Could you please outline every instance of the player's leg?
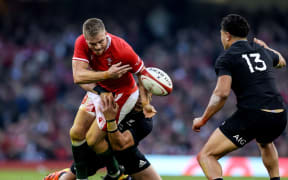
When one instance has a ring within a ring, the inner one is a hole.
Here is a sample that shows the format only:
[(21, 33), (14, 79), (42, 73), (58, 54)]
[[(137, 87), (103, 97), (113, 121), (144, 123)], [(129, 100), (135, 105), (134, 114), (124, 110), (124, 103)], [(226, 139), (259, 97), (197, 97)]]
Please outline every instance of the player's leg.
[(95, 117), (94, 113), (90, 112), (92, 111), (91, 107), (89, 110), (88, 106), (89, 100), (86, 95), (77, 113), (72, 127), (70, 130), (70, 136), (72, 144), (72, 151), (75, 163), (76, 163), (77, 174), (77, 178), (80, 179), (85, 179), (88, 177), (86, 164), (85, 163), (87, 158), (89, 158), (88, 156), (89, 148), (85, 138), (86, 138), (86, 134), (91, 124), (95, 118)]
[(280, 136), (283, 131), (285, 131), (287, 120), (286, 112), (284, 110), (281, 112), (273, 112), (275, 113), (267, 112), (260, 112), (258, 113), (262, 116), (261, 121), (261, 122), (257, 128), (258, 130), (257, 136), (256, 138), (257, 144), (261, 153), (262, 159), (263, 162), (268, 172), (271, 179), (274, 180), (280, 180), (279, 171), (278, 157), (278, 153), (276, 148), (273, 142), (276, 138)]
[(273, 143), (262, 144), (258, 143), (257, 144), (260, 150), (262, 158), (262, 160), (268, 172), (271, 179), (273, 178), (277, 178), (280, 176), (279, 173), (279, 172), (278, 153), (276, 148)]
[(145, 180), (149, 179), (150, 180), (161, 180), (161, 177), (159, 175), (151, 165), (150, 166), (143, 170), (139, 172), (132, 174), (131, 175), (133, 179), (134, 180)]
[(222, 170), (221, 166), (217, 160), (219, 159), (226, 154), (232, 151), (237, 149), (238, 147), (233, 143), (217, 128), (212, 134), (198, 155), (197, 154), (197, 159), (204, 173), (209, 180), (217, 179), (218, 178), (222, 179)]
[(60, 177), (59, 178), (58, 180), (76, 180), (76, 175), (71, 172), (72, 171), (68, 171), (65, 173)]

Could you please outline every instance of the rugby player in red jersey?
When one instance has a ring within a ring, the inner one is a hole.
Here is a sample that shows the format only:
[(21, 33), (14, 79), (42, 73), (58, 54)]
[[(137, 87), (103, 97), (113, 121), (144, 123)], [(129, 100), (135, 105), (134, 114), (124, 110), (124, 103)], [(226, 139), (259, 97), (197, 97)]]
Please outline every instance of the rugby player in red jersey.
[[(119, 107), (119, 110), (115, 121), (119, 123), (133, 108), (138, 98), (140, 90), (143, 111), (146, 117), (151, 117), (155, 115), (156, 111), (150, 103), (144, 88), (139, 77), (141, 72), (145, 70), (144, 63), (127, 42), (119, 37), (106, 32), (106, 30), (102, 20), (96, 18), (92, 18), (85, 21), (83, 25), (83, 34), (78, 37), (75, 43), (74, 52), (72, 64), (74, 83), (79, 84), (84, 90), (90, 90), (84, 98), (75, 118), (72, 128), (70, 130), (70, 136), (72, 143), (72, 150), (75, 163), (77, 179), (88, 179), (87, 168), (83, 162), (88, 158), (85, 153), (89, 145), (98, 155), (105, 159), (108, 173), (112, 178), (117, 179), (121, 174), (118, 164), (114, 157), (112, 156), (112, 152), (104, 138), (106, 135), (106, 129), (107, 129), (105, 117), (101, 111), (101, 99), (97, 92), (98, 85), (115, 94), (115, 100)], [(133, 76), (133, 73), (137, 75), (140, 83), (139, 90)]]

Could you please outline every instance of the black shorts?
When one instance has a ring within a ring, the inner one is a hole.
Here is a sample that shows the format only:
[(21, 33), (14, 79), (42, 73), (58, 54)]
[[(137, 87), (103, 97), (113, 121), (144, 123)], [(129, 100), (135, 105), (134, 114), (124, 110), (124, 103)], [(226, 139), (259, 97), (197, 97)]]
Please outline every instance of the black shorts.
[[(120, 165), (123, 165), (125, 169), (125, 174), (129, 174), (130, 175), (141, 171), (145, 169), (150, 166), (150, 163), (146, 158), (139, 150), (137, 147), (133, 146), (133, 147), (127, 149), (123, 151), (115, 152), (115, 154), (116, 158)], [(90, 176), (94, 175), (97, 171), (105, 166), (103, 162), (95, 153), (95, 157), (91, 157), (88, 159), (90, 159), (87, 163), (88, 171), (88, 175)], [(76, 174), (75, 166), (73, 162), (70, 168), (71, 172), (74, 174)]]
[(264, 144), (269, 143), (276, 139), (285, 129), (287, 123), (287, 119), (286, 110), (280, 113), (276, 113), (266, 112), (260, 110), (256, 110), (238, 109), (233, 115), (222, 123), (219, 128), (223, 133), (227, 137), (236, 145), (239, 147), (242, 147), (249, 142), (255, 138), (258, 143), (262, 143)]
[(130, 175), (141, 171), (145, 169), (150, 166), (150, 163), (146, 158), (139, 150), (138, 148), (134, 146), (123, 151), (115, 152), (116, 158), (118, 160), (119, 164), (123, 165), (125, 168), (125, 173)]

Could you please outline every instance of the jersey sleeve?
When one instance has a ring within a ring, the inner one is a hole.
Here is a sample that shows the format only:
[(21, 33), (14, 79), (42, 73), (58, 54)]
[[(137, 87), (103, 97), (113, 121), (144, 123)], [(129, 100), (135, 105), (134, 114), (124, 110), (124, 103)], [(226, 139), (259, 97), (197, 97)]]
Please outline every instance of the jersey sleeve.
[(219, 76), (226, 75), (230, 75), (230, 76), (232, 75), (231, 70), (231, 65), (227, 56), (228, 55), (221, 55), (223, 56), (219, 56), (216, 61), (215, 66), (215, 71), (218, 77)]
[(131, 127), (129, 130), (130, 131), (132, 135), (136, 146), (138, 145), (140, 141), (146, 137), (152, 130), (153, 126), (152, 119), (150, 118), (145, 118), (144, 113), (143, 116), (141, 114), (141, 119), (136, 119), (137, 123), (136, 125)]
[(77, 38), (74, 46), (74, 52), (72, 60), (85, 62), (88, 63), (89, 63), (88, 51), (88, 47), (86, 43), (85, 45), (85, 39), (81, 36)]
[(273, 67), (277, 66), (279, 62), (279, 58), (278, 54), (277, 54), (272, 51), (268, 49), (264, 48), (267, 54), (272, 58), (273, 62)]
[(121, 59), (122, 60), (123, 60), (125, 64), (129, 64), (132, 68), (131, 73), (133, 73), (137, 74), (143, 68), (144, 64), (144, 63), (141, 58), (137, 55), (133, 49), (128, 43), (124, 42), (122, 42)]

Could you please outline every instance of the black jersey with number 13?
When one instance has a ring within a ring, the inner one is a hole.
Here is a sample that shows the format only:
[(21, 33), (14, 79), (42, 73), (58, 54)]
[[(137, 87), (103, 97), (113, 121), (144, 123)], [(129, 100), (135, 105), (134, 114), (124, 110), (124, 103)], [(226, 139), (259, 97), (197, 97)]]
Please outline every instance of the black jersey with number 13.
[(216, 61), (215, 68), (216, 73), (218, 76), (225, 75), (230, 75), (232, 78), (232, 88), (237, 98), (237, 108), (254, 109), (278, 109), (283, 108), (283, 101), (281, 96), (277, 90), (275, 83), (275, 79), (273, 71), (273, 67), (277, 65), (279, 61), (279, 56), (273, 52), (264, 48), (255, 43), (250, 43), (247, 41), (236, 41), (232, 46), (221, 54)]

